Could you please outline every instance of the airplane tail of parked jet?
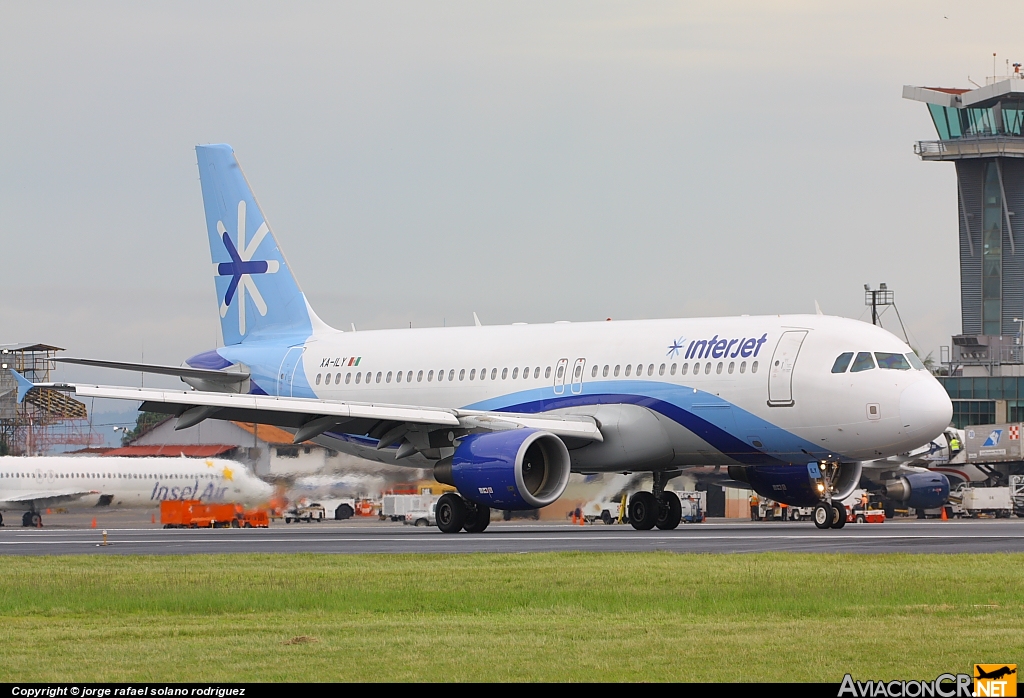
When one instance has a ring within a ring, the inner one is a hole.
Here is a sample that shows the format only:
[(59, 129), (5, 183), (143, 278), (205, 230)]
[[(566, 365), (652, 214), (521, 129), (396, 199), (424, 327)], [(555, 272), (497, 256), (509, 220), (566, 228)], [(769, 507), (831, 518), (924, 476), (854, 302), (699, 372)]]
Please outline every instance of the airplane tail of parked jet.
[(277, 343), (292, 337), (302, 342), (322, 323), (309, 306), (259, 206), (230, 146), (225, 144), (197, 146), (196, 150), (223, 337), (225, 345), (233, 345), (264, 336), (273, 336)]

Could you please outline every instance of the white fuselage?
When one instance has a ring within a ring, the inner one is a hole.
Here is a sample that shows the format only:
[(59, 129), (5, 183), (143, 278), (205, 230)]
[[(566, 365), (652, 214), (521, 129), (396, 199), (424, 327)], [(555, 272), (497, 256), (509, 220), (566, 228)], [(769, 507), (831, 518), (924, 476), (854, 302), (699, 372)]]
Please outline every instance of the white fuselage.
[[(569, 444), (574, 471), (619, 471), (707, 465), (802, 463), (819, 459), (870, 460), (906, 452), (928, 442), (949, 424), (952, 406), (942, 386), (924, 368), (881, 368), (875, 361), (869, 370), (832, 372), (838, 356), (849, 351), (909, 355), (913, 350), (886, 330), (858, 321), (819, 315), (800, 315), (574, 323), (344, 332), (322, 329), (283, 352), (254, 340), (217, 350), (228, 361), (245, 364), (252, 373), (253, 390), (279, 395), (339, 401), (536, 413), (552, 412), (591, 415), (600, 424), (605, 442)], [(348, 436), (341, 427), (318, 438), (322, 444), (362, 456), (394, 463), (394, 450), (376, 450), (376, 439)], [(423, 467), (425, 459), (414, 456), (399, 463)], [(276, 354), (276, 365), (268, 366), (267, 354)]]
[(169, 499), (196, 499), (206, 502), (237, 502), (245, 504), (256, 504), (269, 500), (274, 488), (258, 479), (248, 468), (236, 462), (219, 459), (99, 457), (4, 457), (0, 458), (0, 510), (34, 509), (36, 502), (68, 508), (86, 508), (100, 506), (143, 508), (159, 507), (161, 501)]

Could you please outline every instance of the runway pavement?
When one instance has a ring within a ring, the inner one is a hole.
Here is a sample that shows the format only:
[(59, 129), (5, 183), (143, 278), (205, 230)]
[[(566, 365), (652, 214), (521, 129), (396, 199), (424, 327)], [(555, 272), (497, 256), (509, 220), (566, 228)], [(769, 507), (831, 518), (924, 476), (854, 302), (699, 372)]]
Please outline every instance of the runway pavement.
[[(140, 512), (109, 512), (94, 530), (88, 515), (70, 514), (45, 517), (45, 528), (30, 529), (9, 525), (21, 520), (5, 516), (8, 525), (0, 529), (0, 555), (123, 554), (284, 553), (295, 552), (344, 553), (432, 553), (586, 551), (761, 552), (765, 551), (881, 553), (888, 552), (928, 553), (1001, 552), (1024, 552), (1024, 519), (953, 521), (894, 519), (882, 524), (850, 524), (840, 530), (818, 530), (809, 522), (755, 522), (718, 519), (701, 524), (682, 525), (674, 531), (636, 531), (626, 525), (602, 525), (574, 526), (567, 523), (531, 522), (495, 522), (482, 534), (443, 535), (435, 528), (417, 528), (399, 523), (359, 520), (313, 524), (275, 524), (268, 529), (163, 530)], [(102, 546), (102, 530), (106, 530), (108, 545)]]

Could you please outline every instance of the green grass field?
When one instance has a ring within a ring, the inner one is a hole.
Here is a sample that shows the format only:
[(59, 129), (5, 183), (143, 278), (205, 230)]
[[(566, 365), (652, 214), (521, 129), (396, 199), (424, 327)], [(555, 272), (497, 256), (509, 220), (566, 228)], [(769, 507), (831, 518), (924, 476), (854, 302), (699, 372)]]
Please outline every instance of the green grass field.
[(758, 555), (566, 554), (501, 555), (257, 555), (118, 557), (6, 557), (0, 570), (0, 681), (377, 681), (382, 680), (839, 681), (847, 671), (857, 678), (933, 678), (944, 671), (969, 672), (975, 662), (1024, 662), (1024, 555), (873, 555), (763, 554)]

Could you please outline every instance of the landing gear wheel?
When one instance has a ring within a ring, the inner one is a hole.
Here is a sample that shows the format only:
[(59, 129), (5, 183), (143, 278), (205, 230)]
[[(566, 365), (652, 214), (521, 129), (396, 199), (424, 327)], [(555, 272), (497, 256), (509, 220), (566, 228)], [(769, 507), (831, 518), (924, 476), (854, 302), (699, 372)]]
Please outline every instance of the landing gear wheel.
[(435, 515), (438, 528), (445, 533), (456, 533), (462, 529), (467, 516), (467, 508), (461, 496), (453, 493), (446, 493), (440, 497), (435, 508)]
[(834, 514), (832, 506), (826, 501), (815, 506), (812, 517), (817, 528), (822, 529), (830, 528), (832, 520)]
[(0, 527), (4, 526), (3, 525), (3, 517), (1, 513), (0, 515)]
[(481, 533), (486, 529), (490, 522), (490, 508), (482, 505), (476, 505), (474, 509), (468, 510), (462, 527), (469, 533)]
[(634, 494), (629, 501), (628, 510), (631, 525), (637, 530), (651, 530), (656, 524), (659, 516), (660, 506), (657, 500), (651, 492), (641, 491)]
[(671, 530), (677, 528), (681, 520), (682, 513), (680, 500), (675, 492), (665, 491), (662, 495), (659, 508), (659, 514), (657, 518), (656, 525), (660, 530)]
[(29, 527), (33, 526), (32, 520), (33, 512), (30, 511), (23, 514), (22, 523), (22, 527)]
[(833, 502), (833, 514), (831, 527), (835, 529), (841, 529), (847, 524), (847, 511), (846, 506), (838, 502)]

